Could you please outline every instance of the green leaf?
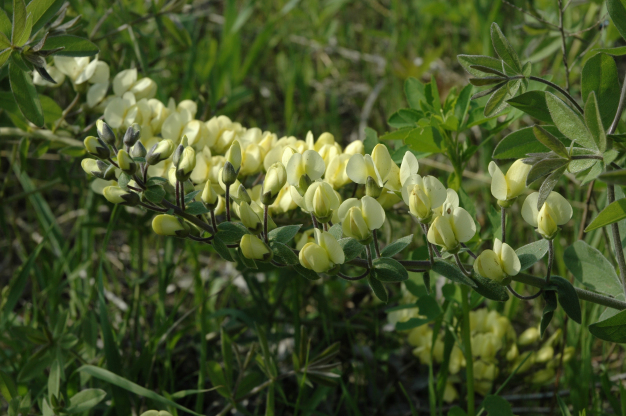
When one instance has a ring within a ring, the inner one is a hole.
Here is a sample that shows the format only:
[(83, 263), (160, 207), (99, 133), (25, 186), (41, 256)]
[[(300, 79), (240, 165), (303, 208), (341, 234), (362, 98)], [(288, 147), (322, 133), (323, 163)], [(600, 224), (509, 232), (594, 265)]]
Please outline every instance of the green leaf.
[(542, 183), (538, 192), (539, 194), (537, 204), (538, 209), (542, 206), (556, 185), (558, 181), (565, 172), (568, 166), (562, 166), (551, 173)]
[(37, 92), (32, 82), (31, 76), (17, 67), (14, 63), (9, 63), (9, 70), (10, 83), (14, 98), (23, 115), (30, 121), (37, 126), (44, 127), (44, 119), (43, 110), (40, 103)]
[(482, 71), (478, 69), (472, 68), (472, 66), (485, 67), (502, 73), (503, 69), (502, 61), (499, 59), (487, 56), (477, 55), (457, 55), (457, 58), (462, 67), (471, 75), (478, 77), (482, 77), (488, 72)]
[[(533, 131), (533, 127), (527, 127), (518, 130), (508, 135), (500, 141), (494, 150), (493, 159), (517, 159), (525, 157), (528, 153), (540, 153), (547, 152), (549, 149), (539, 142), (535, 136)], [(541, 126), (544, 130), (561, 141), (567, 146), (570, 142), (565, 138), (555, 126)]]
[(209, 376), (211, 382), (214, 387), (218, 387), (216, 390), (218, 394), (228, 399), (231, 394), (231, 390), (229, 385), (226, 380), (223, 370), (221, 366), (218, 362), (214, 361), (209, 361), (206, 366)]
[(543, 259), (548, 251), (549, 247), (548, 240), (542, 239), (535, 242), (523, 246), (516, 250), (516, 253), (520, 261), (521, 266), (520, 271), (526, 270), (536, 263), (540, 260)]
[(507, 402), (504, 398), (494, 395), (488, 395), (485, 399), (483, 403), (484, 408), (488, 412), (489, 416), (513, 416), (511, 404)]
[(299, 225), (292, 225), (276, 228), (268, 232), (268, 239), (271, 241), (276, 241), (285, 244), (292, 240), (298, 232), (302, 226), (301, 224)]
[(453, 265), (442, 260), (436, 260), (432, 268), (433, 271), (449, 279), (454, 282), (462, 284), (475, 288), (477, 287), (477, 284), (471, 279), (466, 276), (460, 271), (456, 265)]
[[(188, 204), (187, 205), (185, 211), (187, 214), (194, 215), (194, 216), (199, 215), (206, 214), (210, 212), (210, 210), (204, 206), (204, 204), (200, 201), (195, 201)], [(159, 186), (158, 188), (159, 188), (164, 192), (163, 188)]]
[(533, 128), (533, 132), (538, 141), (561, 157), (569, 160), (569, 154), (566, 148), (561, 141), (547, 131), (542, 127), (536, 124)]
[(183, 411), (194, 415), (203, 416), (174, 402), (156, 393), (138, 385), (105, 369), (89, 365), (84, 365), (77, 370), (77, 371), (86, 373), (96, 378), (119, 387), (130, 392), (135, 394), (163, 404), (168, 406), (172, 406)]
[(417, 122), (421, 119), (424, 118), (424, 114), (420, 111), (413, 109), (401, 109), (391, 115), (388, 120), (388, 124), (392, 127), (400, 129), (409, 127), (411, 128), (415, 127)]
[(11, 401), (13, 398), (17, 397), (18, 393), (16, 388), (15, 383), (11, 377), (7, 374), (4, 371), (0, 370), (0, 393), (3, 395), (7, 402)]
[(62, 110), (55, 100), (45, 95), (39, 96), (44, 116), (45, 125), (52, 126), (54, 122), (61, 118), (62, 114)]
[(589, 95), (585, 107), (585, 112), (584, 116), (586, 124), (594, 140), (598, 150), (603, 153), (606, 149), (606, 136), (597, 100), (596, 99), (596, 95), (593, 90)]
[[(612, 203), (602, 210), (593, 221), (589, 224), (585, 230), (585, 232), (592, 231), (599, 228), (619, 221), (626, 218), (626, 198), (622, 198)], [(599, 178), (602, 179), (602, 174)]]
[(591, 334), (600, 339), (607, 341), (619, 343), (626, 343), (626, 310), (624, 310), (610, 318), (593, 324), (588, 327)]
[(466, 116), (470, 107), (471, 98), (473, 91), (473, 87), (470, 85), (466, 85), (460, 92), (455, 105), (454, 110), (454, 114), (463, 127)]
[(474, 281), (477, 286), (473, 290), (488, 299), (496, 301), (504, 302), (508, 300), (509, 296), (507, 291), (505, 287), (490, 279), (485, 278), (475, 273), (474, 276)]
[(297, 264), (293, 266), (294, 270), (303, 277), (309, 280), (317, 280), (321, 278), (321, 276), (312, 270), (305, 268), (299, 264)]
[(147, 200), (151, 202), (156, 204), (160, 204), (165, 196), (166, 192), (162, 186), (156, 185), (152, 185), (147, 187), (143, 194)]
[(292, 265), (299, 264), (299, 260), (295, 253), (288, 247), (284, 244), (278, 241), (270, 242), (270, 246), (275, 257), (279, 259), (283, 264)]
[(88, 57), (96, 55), (99, 51), (99, 49), (94, 43), (87, 39), (71, 35), (60, 35), (47, 38), (42, 50), (46, 51), (55, 49), (61, 47), (65, 48), (55, 53), (56, 55), (74, 57)]
[(367, 154), (368, 149), (372, 150), (380, 141), (385, 141), (389, 140), (393, 141), (398, 140), (405, 140), (408, 135), (413, 129), (412, 127), (405, 127), (385, 134), (379, 138), (373, 134), (367, 135), (368, 129), (372, 130), (374, 129), (366, 128), (366, 140), (364, 141), (365, 147), (365, 153)]
[[(215, 237), (212, 241), (212, 246), (221, 258), (227, 261), (232, 262), (234, 261), (230, 251), (227, 246), (225, 242), (221, 239), (219, 231), (215, 236)], [(219, 224), (218, 227), (219, 229)]]
[(491, 26), (491, 37), (494, 49), (503, 62), (507, 64), (514, 70), (516, 74), (522, 74), (522, 66), (518, 56), (502, 32), (498, 25), (494, 22)]
[(404, 90), (406, 98), (410, 108), (414, 109), (421, 110), (420, 102), (427, 103), (425, 91), (425, 85), (417, 79), (413, 77), (406, 78), (404, 85)]
[(507, 101), (509, 105), (522, 111), (531, 116), (547, 123), (553, 124), (553, 121), (547, 106), (544, 91), (535, 91), (526, 92), (508, 100)]
[(571, 416), (571, 414), (565, 402), (561, 397), (557, 395), (557, 399), (561, 412), (561, 416)]
[(534, 164), (529, 172), (526, 180), (526, 184), (529, 185), (541, 178), (548, 175), (566, 165), (570, 162), (565, 159), (548, 158), (540, 161)]
[(411, 243), (413, 236), (409, 235), (401, 238), (386, 246), (381, 252), (381, 257), (391, 257), (405, 249)]
[(218, 232), (217, 234), (224, 243), (229, 244), (233, 244), (239, 242), (244, 235), (249, 233), (247, 229), (243, 224), (234, 222), (223, 222), (218, 225)]
[(557, 301), (556, 294), (554, 290), (544, 290), (543, 295), (542, 295), (546, 303), (545, 304), (540, 324), (540, 334), (542, 338), (553, 317), (554, 313), (558, 306)]
[[(578, 240), (565, 250), (563, 259), (568, 269), (574, 276), (577, 280), (590, 289), (608, 294), (613, 296), (622, 292), (622, 287), (618, 277), (613, 266), (605, 256), (598, 250), (582, 240)], [(626, 201), (624, 198), (619, 201)]]
[(567, 280), (559, 276), (552, 276), (550, 282), (550, 287), (556, 287), (559, 303), (565, 312), (571, 319), (580, 324), (582, 317), (580, 306), (580, 304), (577, 293), (571, 283)]
[(50, 19), (61, 7), (65, 1), (63, 0), (31, 0), (26, 7), (26, 12), (32, 15), (32, 22), (33, 24), (32, 33), (36, 32), (47, 23)]
[(594, 49), (592, 52), (608, 54), (608, 55), (617, 56), (621, 56), (626, 55), (626, 46), (619, 46), (621, 47), (608, 48), (604, 48)]
[(352, 260), (359, 256), (363, 250), (363, 245), (353, 238), (345, 238), (337, 240), (342, 248), (344, 252), (345, 258), (345, 264)]
[(72, 414), (77, 413), (82, 413), (92, 408), (105, 398), (107, 394), (104, 390), (100, 389), (86, 389), (79, 392), (70, 398), (70, 402), (68, 407), (64, 411), (64, 413)]
[[(419, 309), (419, 315), (425, 318), (410, 318), (409, 320), (402, 322), (397, 322), (395, 328), (399, 331), (409, 330), (420, 326), (430, 322), (438, 318), (443, 313), (435, 298), (429, 295), (424, 295), (418, 299), (415, 306)], [(386, 311), (390, 313), (390, 310)]]
[(0, 32), (2, 32), (9, 39), (12, 35), (12, 24), (4, 9), (0, 8)]
[(253, 269), (258, 269), (257, 265), (255, 261), (256, 260), (246, 258), (243, 254), (241, 250), (241, 247), (238, 247), (235, 251), (237, 254), (238, 259), (240, 263), (239, 264), (246, 268)]
[(607, 9), (612, 20), (622, 37), (626, 39), (626, 9), (624, 3), (620, 0), (607, 0)]
[[(364, 150), (366, 154), (370, 154), (375, 146), (379, 143), (378, 134), (374, 129), (367, 127), (365, 130), (365, 139), (363, 142), (364, 146)], [(388, 134), (391, 135), (404, 131), (402, 129), (395, 132)]]
[(517, 79), (508, 82), (492, 94), (485, 106), (484, 111), (485, 117), (492, 117), (498, 114), (508, 106), (507, 100), (514, 96), (521, 85), (521, 80)]
[(397, 261), (388, 257), (381, 257), (373, 260), (373, 267), (375, 270), (375, 277), (379, 280), (385, 282), (400, 282), (408, 279), (408, 273), (404, 267)]
[(184, 196), (184, 200), (185, 204), (189, 204), (190, 202), (194, 200), (194, 199), (201, 191), (202, 190), (198, 190), (190, 192)]
[(420, 127), (410, 130), (404, 138), (404, 142), (412, 149), (420, 152), (439, 153), (443, 151), (444, 145), (443, 140), (438, 130), (433, 127), (428, 126), (424, 128)]
[(553, 120), (556, 126), (563, 135), (576, 142), (586, 148), (597, 150), (596, 144), (585, 124), (580, 114), (567, 105), (564, 101), (552, 94), (546, 91), (546, 102)]
[(388, 303), (388, 294), (386, 289), (381, 281), (376, 278), (376, 272), (372, 269), (369, 274), (367, 278), (368, 282), (376, 297), (384, 303)]
[(4, 51), (9, 48), (11, 47), (11, 42), (8, 37), (1, 32), (0, 33), (0, 50)]
[(599, 179), (606, 183), (618, 185), (622, 186), (626, 186), (626, 169), (619, 169), (621, 170), (616, 170), (603, 173), (599, 177)]
[[(336, 240), (338, 240), (342, 238), (343, 233), (341, 224), (334, 224), (329, 230), (328, 232), (335, 237)], [(270, 231), (270, 235), (271, 237), (271, 233)]]
[(24, 0), (13, 0), (13, 19), (11, 40), (13, 45), (20, 47), (24, 45), (28, 40), (30, 36), (32, 28), (32, 15), (28, 14)]
[[(568, 165), (568, 171), (572, 173), (576, 173), (590, 168), (599, 161), (596, 159), (578, 159), (576, 160), (571, 160)], [(571, 156), (603, 156), (598, 151), (577, 147), (571, 148)]]
[(0, 51), (0, 68), (2, 68), (6, 63), (10, 57), (11, 55), (12, 50), (10, 49), (6, 49), (2, 51)]

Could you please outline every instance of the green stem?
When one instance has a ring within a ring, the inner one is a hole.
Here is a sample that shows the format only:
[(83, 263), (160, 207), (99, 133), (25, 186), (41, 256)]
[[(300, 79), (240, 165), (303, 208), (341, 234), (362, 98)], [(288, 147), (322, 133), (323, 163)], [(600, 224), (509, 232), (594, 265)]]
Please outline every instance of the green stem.
[(563, 89), (556, 84), (536, 76), (530, 76), (529, 79), (535, 81), (543, 83), (555, 89), (569, 100), (576, 108), (581, 114), (585, 114), (583, 109), (568, 92)]
[(462, 339), (466, 363), (466, 375), (467, 397), (467, 416), (475, 416), (474, 386), (473, 365), (473, 360), (471, 344), (470, 322), (469, 315), (470, 311), (469, 302), (469, 287), (465, 285), (461, 285), (462, 297), (462, 309), (463, 313), (462, 334)]

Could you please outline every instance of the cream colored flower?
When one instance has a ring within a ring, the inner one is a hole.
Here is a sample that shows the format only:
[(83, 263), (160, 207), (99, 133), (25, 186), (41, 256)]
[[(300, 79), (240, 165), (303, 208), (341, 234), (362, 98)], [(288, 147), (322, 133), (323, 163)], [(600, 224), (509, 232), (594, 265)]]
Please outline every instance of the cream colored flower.
[(290, 157), (288, 163), (286, 164), (287, 178), (287, 182), (293, 186), (298, 187), (302, 176), (307, 175), (310, 181), (315, 181), (321, 178), (325, 171), (325, 164), (323, 159), (315, 150), (306, 150), (303, 154), (295, 153)]
[(354, 198), (350, 198), (346, 200), (339, 206), (338, 215), (342, 223), (342, 229), (344, 234), (349, 237), (352, 237), (365, 244), (368, 244), (372, 234), (371, 231), (378, 229), (382, 226), (385, 220), (385, 212), (381, 205), (373, 198), (365, 195), (361, 200)]
[[(409, 207), (410, 212), (421, 222), (429, 222), (432, 217), (433, 210), (442, 206), (446, 200), (448, 195), (445, 187), (438, 179), (432, 176), (421, 177), (419, 174), (411, 174), (406, 176), (402, 191), (403, 200)], [(453, 209), (458, 207), (458, 202), (456, 206), (452, 205), (448, 208)], [(403, 171), (406, 175), (407, 170)]]
[(262, 240), (255, 236), (250, 234), (246, 234), (241, 238), (240, 246), (242, 253), (246, 258), (259, 261), (269, 261), (272, 257), (272, 253), (270, 249)]
[(346, 172), (349, 178), (354, 182), (361, 184), (365, 184), (368, 177), (372, 177), (380, 187), (384, 187), (384, 182), (391, 169), (393, 162), (385, 145), (379, 144), (373, 150), (371, 155), (362, 155), (358, 153), (351, 156), (346, 167)]
[(526, 179), (532, 166), (525, 164), (519, 159), (513, 163), (505, 176), (495, 162), (490, 162), (488, 169), (492, 177), (491, 190), (493, 196), (498, 200), (500, 205), (507, 206), (516, 198), (524, 192), (526, 188)]
[(474, 269), (479, 275), (503, 284), (508, 284), (510, 281), (509, 277), (517, 275), (520, 271), (521, 265), (518, 257), (514, 250), (507, 244), (496, 238), (494, 242), (493, 250), (484, 250), (478, 257), (473, 265)]
[(312, 213), (321, 223), (326, 223), (332, 219), (334, 213), (339, 207), (340, 201), (331, 185), (326, 182), (321, 182), (317, 181), (309, 186), (304, 196), (305, 211)]
[(300, 264), (304, 267), (319, 273), (327, 272), (336, 266), (344, 263), (345, 257), (343, 250), (333, 235), (327, 232), (315, 229), (316, 243), (310, 242), (305, 244), (299, 252), (299, 256)]
[(476, 234), (476, 229), (474, 221), (470, 214), (464, 208), (443, 205), (442, 215), (435, 218), (429, 229), (427, 236), (428, 240), (431, 244), (435, 244), (452, 253), (456, 253), (460, 248), (460, 244), (470, 240)]
[(537, 208), (539, 193), (535, 192), (527, 197), (522, 207), (522, 218), (532, 226), (537, 228), (537, 232), (547, 239), (552, 239), (558, 231), (560, 226), (565, 224), (572, 218), (572, 208), (569, 202), (562, 196), (555, 192), (551, 192), (539, 211)]

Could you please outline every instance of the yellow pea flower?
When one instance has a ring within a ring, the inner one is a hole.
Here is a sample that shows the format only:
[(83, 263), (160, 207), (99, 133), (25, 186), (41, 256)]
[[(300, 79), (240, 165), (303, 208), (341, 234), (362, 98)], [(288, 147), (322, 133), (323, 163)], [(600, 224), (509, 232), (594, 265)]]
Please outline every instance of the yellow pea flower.
[(521, 266), (518, 256), (512, 248), (507, 244), (496, 238), (494, 242), (493, 250), (484, 250), (475, 261), (473, 266), (475, 271), (480, 275), (484, 277), (495, 281), (501, 284), (506, 285), (510, 283), (510, 277), (518, 274), (520, 270)]
[(522, 159), (519, 159), (511, 165), (505, 176), (495, 162), (490, 162), (488, 169), (492, 177), (491, 190), (492, 194), (498, 201), (499, 205), (506, 208), (511, 205), (516, 198), (523, 193), (526, 188), (526, 179), (532, 166), (523, 163)]
[(344, 263), (345, 257), (343, 250), (335, 238), (330, 233), (316, 229), (315, 231), (316, 239), (316, 243), (310, 242), (305, 244), (300, 251), (299, 256), (300, 264), (304, 267), (319, 273), (327, 272), (339, 265)]
[(340, 202), (336, 194), (331, 185), (326, 182), (321, 182), (317, 181), (309, 186), (304, 196), (304, 203), (307, 212), (311, 212), (321, 223), (326, 223), (331, 220), (334, 212), (339, 208)]
[(140, 203), (139, 195), (133, 192), (127, 191), (118, 186), (109, 186), (103, 189), (103, 194), (108, 201), (115, 204), (119, 204), (131, 206), (134, 206)]
[(246, 258), (259, 261), (270, 261), (272, 257), (272, 253), (270, 249), (262, 240), (255, 236), (250, 234), (246, 234), (241, 238), (240, 246), (242, 253)]
[(558, 231), (560, 226), (568, 222), (572, 216), (572, 208), (569, 202), (562, 196), (555, 192), (551, 192), (539, 211), (537, 208), (537, 204), (539, 193), (535, 192), (527, 197), (522, 207), (522, 218), (532, 226), (537, 228), (537, 232), (542, 235), (545, 239), (553, 239)]
[(152, 222), (152, 227), (156, 234), (167, 236), (176, 236), (182, 238), (184, 238), (189, 235), (190, 229), (189, 225), (184, 221), (172, 215), (166, 214), (161, 214), (156, 216), (155, 216)]
[(361, 200), (354, 198), (350, 198), (346, 200), (339, 206), (338, 215), (342, 223), (342, 229), (344, 234), (349, 237), (353, 237), (363, 244), (368, 244), (372, 237), (371, 231), (382, 227), (385, 220), (385, 212), (380, 203), (373, 198), (365, 195)]
[[(420, 222), (425, 223), (431, 222), (433, 210), (442, 206), (447, 198), (447, 192), (445, 186), (436, 178), (432, 176), (421, 177), (419, 174), (412, 174), (405, 179), (402, 189), (402, 194), (404, 202), (409, 206), (410, 213), (416, 217)], [(458, 205), (449, 208), (456, 209)]]
[(456, 253), (460, 248), (460, 244), (470, 240), (476, 232), (476, 229), (474, 221), (470, 214), (463, 208), (443, 205), (442, 215), (435, 218), (428, 231), (427, 238), (430, 243), (438, 245), (450, 253)]

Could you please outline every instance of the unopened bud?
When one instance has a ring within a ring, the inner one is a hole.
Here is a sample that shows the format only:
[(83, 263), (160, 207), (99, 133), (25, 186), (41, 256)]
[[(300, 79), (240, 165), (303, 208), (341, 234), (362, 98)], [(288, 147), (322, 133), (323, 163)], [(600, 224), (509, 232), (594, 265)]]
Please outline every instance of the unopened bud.
[(118, 164), (121, 170), (131, 176), (136, 172), (137, 166), (136, 164), (129, 154), (125, 150), (121, 149), (118, 151), (117, 158)]
[(102, 174), (102, 171), (98, 162), (103, 162), (99, 160), (88, 158), (86, 158), (81, 161), (81, 166), (86, 173), (100, 178)]
[(263, 229), (263, 225), (259, 217), (250, 206), (247, 202), (242, 202), (239, 206), (239, 216), (243, 224), (251, 233), (255, 234), (259, 234)]
[(110, 145), (114, 145), (116, 141), (116, 137), (112, 129), (109, 127), (107, 123), (102, 120), (98, 120), (96, 123), (98, 137), (102, 139), (106, 143)]
[(201, 199), (208, 210), (214, 210), (217, 205), (218, 201), (218, 195), (214, 190), (211, 185), (211, 181), (209, 179), (205, 184), (204, 188), (201, 194)]
[(238, 203), (247, 202), (245, 203), (250, 204), (252, 200), (243, 184), (240, 184), (237, 190), (236, 194), (232, 195), (233, 199)]
[(283, 164), (278, 161), (270, 166), (265, 177), (262, 190), (261, 201), (264, 205), (272, 205), (286, 182), (287, 176), (285, 168)]
[(377, 198), (381, 195), (382, 191), (383, 188), (379, 186), (377, 182), (373, 177), (369, 176), (368, 175), (366, 182), (366, 195), (367, 195), (373, 198)]
[(185, 147), (181, 156), (177, 164), (176, 175), (177, 180), (183, 182), (188, 180), (196, 166), (196, 160), (195, 151), (191, 146)]
[(124, 145), (131, 147), (138, 141), (141, 136), (141, 128), (138, 123), (133, 123), (126, 131), (123, 140)]
[(238, 173), (241, 166), (242, 158), (242, 153), (241, 146), (238, 140), (235, 140), (231, 145), (225, 156), (226, 160), (231, 163), (235, 171)]
[(147, 153), (147, 151), (141, 141), (137, 141), (133, 147), (132, 145), (131, 151), (130, 153), (132, 157), (140, 157), (145, 158)]
[(227, 161), (226, 161), (223, 168), (222, 173), (222, 182), (227, 186), (229, 186), (233, 184), (237, 179), (238, 172), (235, 169), (231, 162)]
[(242, 238), (240, 244), (240, 248), (242, 253), (244, 257), (254, 260), (267, 262), (272, 259), (272, 252), (270, 249), (262, 240), (255, 236), (250, 234), (245, 234)]
[(103, 194), (108, 201), (115, 204), (120, 204), (129, 206), (133, 206), (137, 205), (140, 201), (139, 195), (133, 192), (126, 191), (118, 186), (109, 186), (103, 189)]
[(84, 139), (84, 145), (86, 149), (89, 153), (98, 157), (102, 159), (108, 159), (110, 156), (110, 150), (109, 148), (102, 139), (93, 136), (89, 136)]
[(190, 227), (185, 221), (178, 218), (172, 215), (166, 214), (162, 214), (156, 216), (153, 220), (152, 225), (153, 229), (156, 233), (160, 235), (171, 236), (175, 236), (181, 238), (185, 238), (189, 235), (190, 231)]
[(154, 165), (170, 157), (175, 147), (174, 143), (170, 140), (166, 139), (154, 145), (148, 152), (146, 156), (146, 160), (150, 165)]

